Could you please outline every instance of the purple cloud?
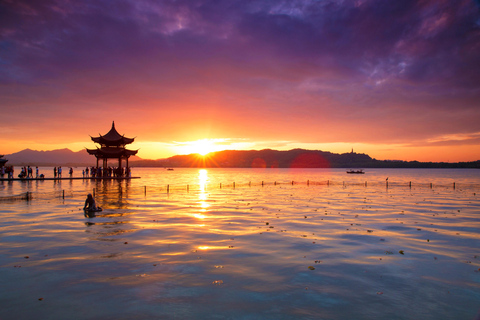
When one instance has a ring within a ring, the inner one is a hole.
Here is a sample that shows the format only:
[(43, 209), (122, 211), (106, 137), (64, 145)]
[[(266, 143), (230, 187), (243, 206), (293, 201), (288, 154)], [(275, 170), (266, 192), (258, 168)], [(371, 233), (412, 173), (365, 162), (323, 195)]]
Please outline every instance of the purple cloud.
[[(444, 135), (478, 132), (480, 89), (480, 54), (480, 6), (472, 0), (388, 1), (381, 0), (323, 1), (150, 1), (146, 0), (88, 1), (47, 0), (41, 1), (11, 0), (0, 3), (0, 96), (11, 123), (28, 122), (28, 115), (34, 120), (60, 113), (68, 106), (82, 106), (71, 111), (77, 118), (99, 112), (108, 116), (111, 112), (106, 106), (115, 106), (115, 112), (127, 119), (136, 110), (134, 118), (143, 121), (153, 115), (172, 116), (173, 110), (192, 113), (200, 108), (202, 121), (219, 126), (218, 117), (241, 118), (249, 132), (289, 140), (343, 142), (409, 141)], [(269, 122), (270, 133), (266, 134), (257, 126), (260, 120)], [(232, 127), (230, 133), (240, 135), (241, 131)]]

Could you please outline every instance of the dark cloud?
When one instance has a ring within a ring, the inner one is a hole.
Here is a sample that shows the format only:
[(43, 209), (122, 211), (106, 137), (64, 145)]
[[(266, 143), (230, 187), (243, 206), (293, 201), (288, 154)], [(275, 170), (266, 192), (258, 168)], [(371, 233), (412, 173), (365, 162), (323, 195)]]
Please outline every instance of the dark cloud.
[[(473, 86), (479, 79), (469, 66), (479, 62), (477, 55), (480, 37), (478, 8), (470, 1), (420, 1), (409, 0), (393, 2), (379, 1), (264, 1), (260, 2), (240, 1), (94, 1), (76, 2), (52, 1), (15, 1), (3, 3), (1, 30), (4, 63), (20, 69), (31, 67), (22, 74), (37, 75), (42, 78), (50, 73), (88, 68), (107, 67), (135, 60), (163, 68), (164, 64), (179, 63), (198, 63), (198, 59), (214, 60), (221, 59), (235, 63), (239, 60), (253, 65), (273, 60), (280, 70), (300, 61), (320, 73), (330, 69), (364, 81), (370, 78), (381, 80), (387, 77), (399, 78), (418, 83), (435, 80), (452, 81), (455, 86)], [(41, 68), (41, 63), (48, 67), (48, 72)], [(159, 61), (152, 61), (156, 55)]]

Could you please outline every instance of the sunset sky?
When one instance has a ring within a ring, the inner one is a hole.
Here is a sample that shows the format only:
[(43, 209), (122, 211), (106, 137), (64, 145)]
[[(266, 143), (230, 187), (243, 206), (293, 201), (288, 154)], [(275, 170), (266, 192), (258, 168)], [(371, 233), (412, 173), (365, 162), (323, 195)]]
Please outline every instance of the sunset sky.
[(259, 0), (180, 0), (176, 1), (132, 0), (40, 0), (2, 0), (0, 6), (0, 154), (14, 153), (24, 149), (47, 150), (66, 148), (76, 151), (94, 146), (89, 137), (109, 132), (113, 120), (119, 133), (136, 138), (130, 149), (139, 149), (139, 156), (146, 159), (156, 159), (204, 150), (238, 149), (313, 149), (341, 153), (353, 151), (381, 159), (457, 162), (480, 160), (480, 0)]

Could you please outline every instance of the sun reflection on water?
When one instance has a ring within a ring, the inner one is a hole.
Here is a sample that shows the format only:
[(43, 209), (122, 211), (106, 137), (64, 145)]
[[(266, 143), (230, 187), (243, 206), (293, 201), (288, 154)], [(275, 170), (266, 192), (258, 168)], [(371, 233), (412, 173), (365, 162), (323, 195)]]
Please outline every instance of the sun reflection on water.
[(199, 171), (199, 184), (201, 192), (205, 192), (207, 181), (208, 183), (208, 172), (206, 169), (202, 169), (200, 170)]
[(194, 214), (193, 216), (198, 219), (204, 219), (207, 217), (205, 215), (201, 214)]
[(206, 169), (203, 169), (199, 170), (199, 178), (198, 176), (199, 182), (199, 202), (200, 206), (203, 210), (201, 211), (205, 212), (208, 207), (210, 207), (210, 205), (206, 202), (207, 200), (207, 195), (206, 188), (208, 181), (208, 172)]

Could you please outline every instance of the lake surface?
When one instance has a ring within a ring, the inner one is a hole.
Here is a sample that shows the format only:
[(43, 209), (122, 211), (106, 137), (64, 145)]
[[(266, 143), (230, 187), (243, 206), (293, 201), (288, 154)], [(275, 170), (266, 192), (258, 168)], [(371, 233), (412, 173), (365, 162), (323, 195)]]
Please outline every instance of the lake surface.
[[(0, 319), (331, 319), (476, 319), (480, 306), (480, 170), (454, 169), (368, 169), (364, 175), (347, 175), (344, 169), (194, 169), (133, 168), (133, 175), (142, 179), (97, 182), (88, 180), (57, 181), (0, 182), (0, 266), (1, 270)], [(87, 193), (94, 193), (98, 204), (105, 210), (89, 218), (81, 209)], [(14, 200), (26, 192), (31, 193), (31, 200)], [(41, 168), (40, 172), (53, 177), (53, 168)], [(75, 168), (73, 176), (82, 176), (81, 168)]]

